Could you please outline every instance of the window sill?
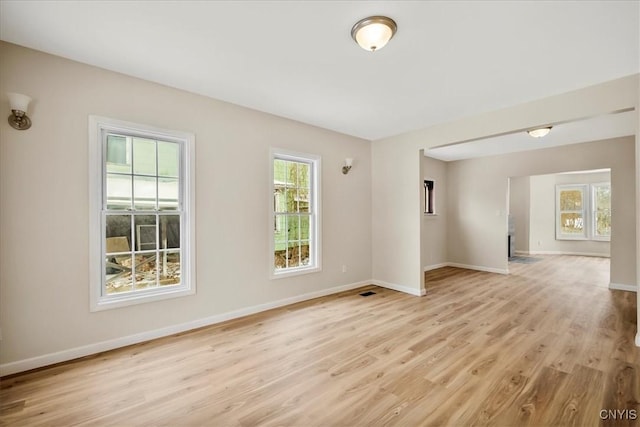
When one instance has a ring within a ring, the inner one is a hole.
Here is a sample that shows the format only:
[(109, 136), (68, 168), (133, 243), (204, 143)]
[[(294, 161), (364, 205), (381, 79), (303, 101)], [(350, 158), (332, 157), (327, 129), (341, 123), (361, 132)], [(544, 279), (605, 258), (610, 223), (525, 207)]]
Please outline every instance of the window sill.
[(97, 302), (92, 302), (90, 311), (93, 312), (101, 311), (118, 308), (174, 298), (195, 294), (195, 289), (185, 289), (183, 286), (178, 288), (169, 290), (163, 290), (160, 292), (146, 292), (138, 294), (104, 297), (99, 298)]
[(591, 240), (585, 237), (575, 237), (561, 236), (557, 236), (555, 240), (560, 241), (588, 241)]
[(272, 271), (271, 275), (271, 279), (278, 279), (308, 274), (315, 273), (323, 270), (319, 267), (309, 267), (307, 268), (292, 269), (280, 272)]

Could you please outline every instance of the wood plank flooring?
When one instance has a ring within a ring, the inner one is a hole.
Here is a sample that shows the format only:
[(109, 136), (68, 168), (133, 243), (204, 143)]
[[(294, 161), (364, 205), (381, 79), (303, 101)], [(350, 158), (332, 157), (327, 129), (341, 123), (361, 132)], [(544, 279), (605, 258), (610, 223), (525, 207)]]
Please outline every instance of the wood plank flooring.
[[(0, 382), (0, 424), (10, 426), (130, 426), (147, 425), (170, 426), (453, 426), (482, 425), (509, 426), (555, 426), (638, 425), (632, 414), (640, 415), (640, 353), (634, 345), (636, 318), (636, 294), (607, 289), (609, 259), (581, 257), (547, 256), (535, 264), (510, 264), (510, 276), (451, 268), (433, 270), (426, 274), (427, 296), (418, 298), (373, 286), (318, 299), (36, 371), (4, 378)], [(600, 410), (617, 410), (626, 419), (600, 420)], [(377, 294), (362, 298), (358, 293), (371, 289)]]

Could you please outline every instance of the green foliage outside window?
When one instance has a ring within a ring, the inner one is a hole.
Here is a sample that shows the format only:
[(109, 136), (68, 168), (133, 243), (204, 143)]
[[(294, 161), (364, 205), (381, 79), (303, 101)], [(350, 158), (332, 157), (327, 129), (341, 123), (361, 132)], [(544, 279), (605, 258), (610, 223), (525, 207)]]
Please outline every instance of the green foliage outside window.
[(611, 236), (611, 188), (609, 184), (604, 185), (600, 185), (594, 186), (594, 190), (595, 224), (595, 230), (596, 236)]
[(311, 184), (311, 164), (304, 162), (279, 159), (275, 159), (273, 164), (274, 170), (274, 213), (275, 268), (286, 268), (307, 265), (309, 261), (309, 244), (311, 228), (310, 204)]

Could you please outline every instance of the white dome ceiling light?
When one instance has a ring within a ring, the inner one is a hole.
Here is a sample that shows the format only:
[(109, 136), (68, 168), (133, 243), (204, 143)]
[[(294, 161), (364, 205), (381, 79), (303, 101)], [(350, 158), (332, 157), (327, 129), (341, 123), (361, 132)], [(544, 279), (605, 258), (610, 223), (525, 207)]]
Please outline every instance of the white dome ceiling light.
[(372, 16), (359, 20), (353, 27), (351, 31), (351, 36), (363, 49), (374, 52), (384, 47), (397, 31), (397, 24), (390, 18), (383, 16)]
[(547, 126), (549, 127), (545, 127), (529, 130), (527, 131), (530, 136), (536, 138), (540, 138), (545, 136), (549, 133), (552, 128), (552, 126)]

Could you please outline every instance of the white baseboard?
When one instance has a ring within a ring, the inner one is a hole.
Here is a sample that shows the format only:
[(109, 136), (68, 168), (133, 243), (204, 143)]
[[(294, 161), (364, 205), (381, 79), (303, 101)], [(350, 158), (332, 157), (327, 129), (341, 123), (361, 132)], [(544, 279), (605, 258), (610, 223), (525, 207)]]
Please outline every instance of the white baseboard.
[(528, 255), (533, 254), (529, 251), (524, 251), (516, 250), (514, 251), (515, 255)]
[(378, 286), (397, 291), (405, 293), (416, 296), (422, 296), (426, 294), (426, 291), (423, 287), (419, 290), (411, 287), (400, 285), (378, 280), (373, 280), (370, 282)]
[(509, 274), (508, 269), (501, 269), (489, 267), (470, 265), (463, 264), (457, 263), (447, 263), (448, 266), (453, 267), (467, 269), (480, 271), (501, 274)]
[(498, 269), (489, 267), (469, 265), (457, 263), (447, 262), (423, 267), (425, 272), (439, 268), (448, 267), (453, 267), (474, 270), (494, 273), (503, 274), (509, 274), (508, 270), (504, 269)]
[(610, 258), (610, 254), (606, 253), (596, 253), (576, 252), (554, 251), (529, 251), (528, 254), (531, 255), (567, 255), (582, 256), (603, 257)]
[(616, 290), (628, 291), (633, 292), (637, 292), (637, 287), (633, 285), (624, 284), (610, 283), (609, 285), (609, 289)]
[(424, 267), (424, 272), (430, 271), (436, 269), (446, 267), (450, 265), (447, 263), (438, 263), (440, 264), (436, 264), (427, 266)]
[(176, 334), (253, 314), (288, 305), (341, 292), (350, 290), (375, 283), (375, 281), (369, 280), (321, 290), (275, 301), (244, 308), (225, 313), (162, 328), (100, 342), (25, 359), (7, 363), (0, 365), (0, 377), (75, 359), (118, 348)]

